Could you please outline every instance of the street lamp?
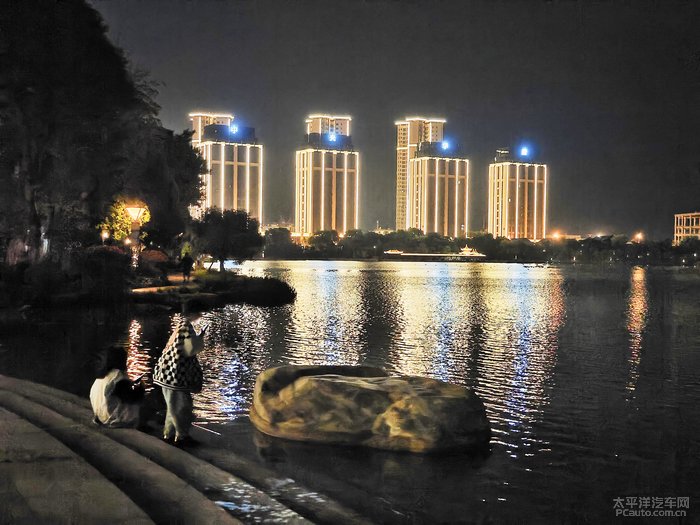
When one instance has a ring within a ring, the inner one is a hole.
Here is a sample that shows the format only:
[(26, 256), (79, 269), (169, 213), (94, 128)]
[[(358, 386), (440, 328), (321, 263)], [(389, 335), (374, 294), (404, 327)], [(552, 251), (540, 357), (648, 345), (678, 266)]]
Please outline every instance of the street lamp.
[(127, 244), (132, 244), (132, 267), (138, 267), (139, 243), (139, 233), (141, 224), (141, 220), (146, 210), (146, 207), (139, 204), (132, 204), (125, 207), (125, 208), (132, 220), (131, 229), (131, 236), (134, 240)]
[(635, 234), (634, 238), (637, 243), (642, 242), (644, 238), (644, 236), (642, 232), (639, 232)]
[(102, 230), (101, 234), (100, 234), (102, 242), (102, 244), (103, 246), (107, 238), (109, 238), (109, 232), (106, 230)]

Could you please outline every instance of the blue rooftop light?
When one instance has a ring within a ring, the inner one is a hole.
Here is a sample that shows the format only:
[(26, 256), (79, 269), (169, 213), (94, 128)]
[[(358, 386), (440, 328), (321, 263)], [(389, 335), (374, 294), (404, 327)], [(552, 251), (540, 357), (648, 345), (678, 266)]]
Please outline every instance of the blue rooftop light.
[(231, 125), (230, 128), (231, 133), (234, 134), (238, 133), (238, 129), (239, 130), (237, 125)]
[(447, 141), (442, 141), (441, 146), (442, 149), (445, 150), (449, 149), (450, 145), (451, 144)]
[(337, 135), (334, 133), (330, 133), (329, 138), (330, 141), (332, 142), (336, 142), (337, 138)]
[(529, 148), (526, 146), (522, 146), (520, 149), (520, 156), (525, 157), (529, 156), (530, 152)]

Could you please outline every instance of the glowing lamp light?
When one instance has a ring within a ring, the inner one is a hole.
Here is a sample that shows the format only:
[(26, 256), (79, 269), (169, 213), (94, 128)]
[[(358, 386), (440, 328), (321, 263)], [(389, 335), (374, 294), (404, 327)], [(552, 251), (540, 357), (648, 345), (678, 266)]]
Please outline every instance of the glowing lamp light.
[(103, 241), (107, 239), (109, 236), (109, 232), (105, 230), (104, 229), (101, 233), (101, 237)]
[(557, 240), (560, 239), (561, 235), (559, 232), (554, 232), (552, 235), (553, 238)]
[(237, 134), (239, 130), (238, 126), (236, 125), (231, 125), (230, 128), (231, 133), (233, 134)]
[(529, 156), (530, 152), (528, 147), (526, 146), (522, 146), (520, 149), (520, 156), (525, 157)]
[(146, 208), (142, 206), (133, 205), (131, 206), (127, 206), (126, 209), (127, 212), (134, 222), (139, 221), (145, 212)]
[(639, 232), (635, 234), (634, 239), (638, 242), (639, 242), (643, 241), (644, 237), (643, 233), (641, 232)]
[(335, 133), (331, 133), (329, 136), (329, 140), (332, 142), (336, 142), (337, 140), (337, 135)]
[(441, 146), (442, 149), (445, 150), (449, 149), (450, 145), (448, 141), (442, 141)]

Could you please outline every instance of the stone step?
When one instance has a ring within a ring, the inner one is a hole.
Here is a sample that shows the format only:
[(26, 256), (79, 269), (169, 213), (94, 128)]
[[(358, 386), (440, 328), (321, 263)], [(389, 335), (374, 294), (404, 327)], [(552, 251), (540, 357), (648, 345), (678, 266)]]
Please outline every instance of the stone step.
[(165, 523), (185, 523), (228, 524), (241, 523), (183, 480), (145, 457), (101, 434), (19, 394), (3, 389), (0, 393), (0, 406), (10, 411), (50, 434), (88, 462), (104, 476), (115, 484), (156, 522)]
[[(147, 456), (191, 483), (244, 521), (299, 523), (304, 521), (303, 516), (315, 522), (343, 525), (369, 524), (367, 519), (324, 495), (309, 489), (273, 471), (232, 453), (203, 445), (192, 448), (187, 452), (172, 447), (151, 436), (132, 429), (109, 429), (102, 427), (92, 427), (112, 439)], [(65, 417), (84, 423), (92, 418), (89, 401), (78, 396), (43, 385), (0, 375), (0, 389), (10, 390), (41, 404), (50, 407)], [(226, 490), (233, 479), (237, 480), (234, 491)], [(240, 514), (240, 509), (245, 509), (246, 515)], [(253, 484), (253, 488), (239, 477)]]
[[(43, 389), (35, 389), (28, 385), (17, 382), (14, 386), (14, 392), (30, 400), (49, 407), (56, 412), (81, 424), (86, 425), (115, 441), (146, 457), (179, 477), (236, 517), (246, 522), (264, 523), (281, 522), (292, 524), (303, 524), (309, 522), (268, 495), (241, 479), (156, 438), (133, 429), (113, 429), (96, 426), (91, 423), (93, 415), (91, 410), (83, 406), (51, 395)], [(8, 381), (0, 382), (0, 388), (4, 388)]]
[(138, 525), (154, 523), (141, 509), (118, 488), (84, 460), (55, 438), (12, 412), (0, 408), (0, 523), (50, 523), (59, 524), (106, 523)]

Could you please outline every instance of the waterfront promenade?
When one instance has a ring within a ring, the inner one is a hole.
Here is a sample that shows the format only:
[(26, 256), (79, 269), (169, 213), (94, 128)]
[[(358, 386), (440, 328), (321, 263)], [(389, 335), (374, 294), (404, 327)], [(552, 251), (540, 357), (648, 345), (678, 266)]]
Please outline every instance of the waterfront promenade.
[(310, 490), (290, 479), (228, 452), (202, 445), (183, 450), (164, 443), (158, 438), (133, 429), (109, 429), (94, 425), (88, 400), (42, 385), (0, 375), (0, 523), (281, 523), (368, 523), (363, 517), (321, 494)]

